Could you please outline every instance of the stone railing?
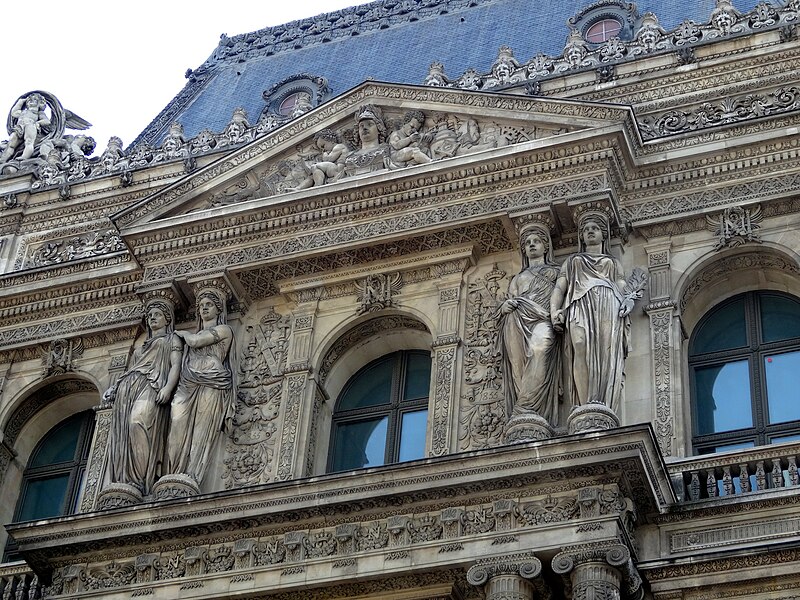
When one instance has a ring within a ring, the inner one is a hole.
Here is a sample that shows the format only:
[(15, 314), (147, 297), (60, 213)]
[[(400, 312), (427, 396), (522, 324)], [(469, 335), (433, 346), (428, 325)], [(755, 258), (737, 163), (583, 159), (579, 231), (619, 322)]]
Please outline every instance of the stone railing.
[(681, 502), (687, 502), (727, 496), (734, 496), (800, 486), (800, 474), (798, 470), (798, 459), (800, 455), (800, 443), (787, 443), (779, 445), (734, 451), (685, 459), (669, 464), (668, 468), (676, 494)]
[(3, 565), (0, 565), (0, 599), (5, 600), (35, 600), (43, 598), (42, 587), (39, 583), (37, 576), (32, 572), (24, 562), (16, 562)]

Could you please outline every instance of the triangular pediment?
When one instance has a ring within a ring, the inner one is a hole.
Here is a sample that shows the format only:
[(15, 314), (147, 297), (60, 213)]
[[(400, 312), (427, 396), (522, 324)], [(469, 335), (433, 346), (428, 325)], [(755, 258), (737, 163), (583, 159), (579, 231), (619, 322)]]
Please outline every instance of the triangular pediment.
[[(634, 122), (631, 109), (627, 106), (496, 93), (367, 82), (246, 145), (231, 152), (114, 216), (121, 231), (140, 230), (177, 216), (205, 213), (251, 202), (273, 203), (359, 185), (409, 172), (414, 168), (436, 170), (438, 165), (452, 168), (470, 157), (561, 142), (568, 135), (591, 131), (621, 131)], [(364, 120), (375, 122), (379, 140), (362, 141), (357, 122)], [(318, 140), (325, 135), (328, 142)], [(416, 121), (403, 129), (410, 120)]]

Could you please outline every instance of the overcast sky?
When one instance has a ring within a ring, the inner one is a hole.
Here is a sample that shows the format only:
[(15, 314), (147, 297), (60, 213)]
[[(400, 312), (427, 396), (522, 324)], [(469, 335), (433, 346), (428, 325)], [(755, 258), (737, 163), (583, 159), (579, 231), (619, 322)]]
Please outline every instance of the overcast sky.
[(231, 36), (363, 3), (367, 0), (292, 0), (228, 1), (138, 0), (128, 3), (105, 0), (33, 0), (28, 3), (12, 0), (0, 0), (0, 128), (0, 140), (7, 139), (5, 123), (11, 108), (19, 96), (31, 90), (40, 89), (54, 94), (66, 108), (93, 124), (88, 132), (97, 142), (96, 155), (104, 149), (111, 135), (119, 135), (126, 147), (186, 84), (184, 73), (201, 65), (216, 47), (221, 33)]

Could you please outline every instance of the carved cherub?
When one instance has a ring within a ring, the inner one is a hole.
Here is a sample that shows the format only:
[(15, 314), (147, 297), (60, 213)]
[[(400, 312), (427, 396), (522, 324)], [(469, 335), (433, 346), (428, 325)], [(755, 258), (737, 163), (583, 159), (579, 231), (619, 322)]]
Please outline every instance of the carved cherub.
[(424, 164), (430, 162), (431, 158), (422, 150), (421, 145), (429, 145), (433, 137), (431, 133), (423, 135), (419, 133), (425, 121), (425, 116), (423, 112), (418, 110), (410, 110), (404, 116), (401, 126), (389, 135), (389, 144), (391, 148), (390, 159), (394, 166), (405, 166), (411, 164)]
[(345, 159), (350, 149), (341, 142), (335, 132), (326, 128), (314, 134), (314, 146), (320, 153), (301, 157), (310, 161), (306, 164), (308, 171), (307, 175), (299, 185), (292, 190), (299, 190), (306, 189), (312, 186), (318, 186), (335, 181), (343, 174)]

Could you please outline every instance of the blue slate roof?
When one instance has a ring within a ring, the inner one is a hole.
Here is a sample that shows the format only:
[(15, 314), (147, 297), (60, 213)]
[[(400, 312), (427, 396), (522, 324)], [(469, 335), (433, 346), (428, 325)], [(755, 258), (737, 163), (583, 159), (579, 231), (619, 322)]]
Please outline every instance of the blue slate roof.
[[(443, 62), (447, 76), (455, 78), (470, 67), (485, 73), (495, 60), (500, 45), (510, 46), (517, 60), (523, 63), (540, 52), (556, 57), (563, 51), (568, 29), (567, 20), (588, 7), (586, 0), (379, 0), (368, 4), (225, 39), (206, 62), (192, 74), (186, 87), (136, 140), (157, 144), (173, 121), (182, 123), (187, 139), (205, 128), (220, 132), (230, 120), (234, 107), (244, 107), (253, 124), (266, 106), (261, 94), (281, 80), (300, 72), (326, 77), (334, 97), (367, 79), (416, 84), (422, 84), (433, 61)], [(670, 30), (686, 19), (706, 23), (715, 5), (715, 0), (642, 0), (636, 4), (640, 14), (650, 11), (658, 16), (661, 26)], [(738, 0), (734, 5), (741, 12), (750, 11), (758, 0)], [(609, 0), (601, 0), (594, 5), (605, 5)]]

